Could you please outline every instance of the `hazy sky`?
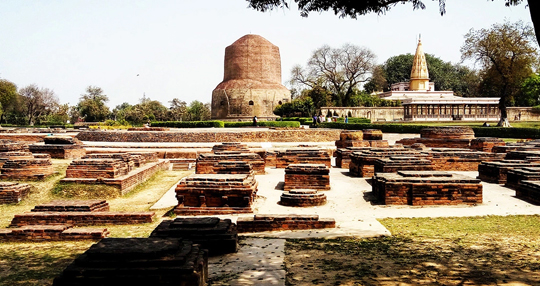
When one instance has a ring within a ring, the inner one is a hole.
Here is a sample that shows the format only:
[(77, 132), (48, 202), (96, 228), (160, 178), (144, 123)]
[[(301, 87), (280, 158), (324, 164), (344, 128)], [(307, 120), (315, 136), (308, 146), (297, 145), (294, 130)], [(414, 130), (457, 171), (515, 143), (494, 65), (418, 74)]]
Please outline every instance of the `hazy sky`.
[(312, 14), (307, 18), (301, 18), (297, 9), (275, 11), (262, 13), (247, 8), (248, 4), (243, 0), (209, 0), (205, 1), (185, 0), (84, 0), (46, 1), (24, 0), (1, 0), (0, 5), (0, 77), (14, 82), (20, 88), (33, 83), (54, 90), (62, 103), (76, 104), (88, 85), (100, 86), (110, 98), (108, 105), (111, 109), (125, 101), (135, 105), (143, 96), (160, 101), (167, 107), (171, 98), (178, 98), (189, 103), (194, 100), (210, 103), (212, 90), (223, 80), (224, 48), (246, 34), (259, 34), (280, 48), (282, 63), (282, 79), (284, 83), (289, 79), (291, 68), (298, 63), (304, 65), (314, 50), (325, 44), (336, 47), (349, 43), (370, 48), (377, 56), (380, 64), (390, 57), (415, 52), (418, 34), (421, 34), (424, 51), (454, 64), (460, 61), (460, 48), (463, 43), (463, 36), (471, 29), (489, 28), (493, 23), (501, 23), (506, 19), (512, 22), (519, 20), (531, 23), (528, 7), (524, 5), (507, 8), (502, 0), (448, 0), (446, 6), (447, 14), (441, 17), (438, 11), (438, 2), (425, 0), (428, 9), (413, 11), (411, 5), (398, 5), (385, 15), (374, 15), (363, 16), (356, 20), (339, 18), (332, 13)]

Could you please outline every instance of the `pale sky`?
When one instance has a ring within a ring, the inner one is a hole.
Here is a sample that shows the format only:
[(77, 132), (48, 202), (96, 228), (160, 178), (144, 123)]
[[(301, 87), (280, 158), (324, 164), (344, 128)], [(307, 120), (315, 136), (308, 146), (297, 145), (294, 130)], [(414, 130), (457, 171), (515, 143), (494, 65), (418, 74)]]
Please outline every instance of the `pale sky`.
[(54, 90), (61, 103), (76, 104), (88, 85), (100, 86), (111, 100), (107, 104), (111, 109), (124, 102), (135, 104), (145, 95), (150, 99), (158, 100), (168, 107), (171, 99), (178, 98), (189, 103), (194, 100), (210, 103), (212, 90), (223, 80), (224, 48), (246, 34), (259, 34), (280, 48), (282, 64), (282, 80), (284, 84), (289, 80), (291, 68), (297, 64), (305, 65), (314, 50), (326, 44), (336, 48), (348, 43), (369, 48), (378, 56), (378, 63), (382, 63), (390, 57), (415, 52), (418, 34), (421, 34), (424, 51), (451, 63), (459, 63), (461, 55), (459, 49), (463, 43), (465, 34), (471, 29), (489, 28), (493, 23), (523, 21), (532, 25), (528, 6), (504, 7), (504, 0), (447, 0), (447, 15), (439, 16), (438, 1), (425, 0), (427, 9), (413, 11), (411, 5), (398, 5), (385, 15), (372, 14), (360, 17), (356, 20), (339, 18), (331, 12), (310, 14), (309, 18), (302, 18), (296, 9), (275, 10), (271, 12), (263, 13), (249, 9), (246, 0), (209, 0), (205, 1), (187, 0), (63, 0), (1, 0), (0, 5), (0, 78), (12, 81), (20, 88), (33, 83)]

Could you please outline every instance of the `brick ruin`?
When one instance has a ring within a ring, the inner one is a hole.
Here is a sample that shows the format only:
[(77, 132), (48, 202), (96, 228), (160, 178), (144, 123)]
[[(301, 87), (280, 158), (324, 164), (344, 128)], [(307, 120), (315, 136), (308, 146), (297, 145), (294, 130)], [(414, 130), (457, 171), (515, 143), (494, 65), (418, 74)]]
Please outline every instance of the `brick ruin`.
[(404, 156), (389, 156), (391, 157), (375, 159), (374, 164), (374, 170), (375, 174), (380, 172), (381, 173), (394, 173), (400, 171), (430, 171), (434, 170), (434, 166), (430, 160), (426, 158), (418, 157), (410, 156), (412, 157)]
[(392, 157), (404, 156), (409, 157), (422, 157), (426, 158), (428, 156), (416, 150), (396, 148), (373, 148), (366, 151), (354, 152), (349, 155), (350, 159), (349, 170), (349, 174), (353, 176), (360, 177), (372, 177), (375, 172), (375, 160), (382, 159)]
[(207, 252), (198, 245), (186, 240), (150, 237), (152, 238), (106, 238), (91, 246), (88, 250), (73, 261), (53, 282), (53, 286), (76, 285), (101, 285), (105, 286), (130, 285), (154, 285), (159, 286), (163, 285), (205, 286), (208, 276), (208, 259)]
[(537, 163), (535, 168), (533, 165), (529, 165), (526, 167), (521, 167), (507, 170), (507, 179), (504, 187), (512, 188), (510, 189), (518, 190), (522, 181), (540, 181), (540, 167)]
[(169, 238), (174, 238), (192, 241), (193, 243), (201, 245), (201, 248), (206, 249), (211, 256), (237, 252), (238, 248), (238, 231), (235, 223), (228, 219), (222, 219), (215, 217), (196, 217), (192, 218), (176, 218), (173, 220), (165, 220), (158, 225), (151, 234), (150, 237)]
[(433, 149), (423, 151), (429, 156), (435, 170), (442, 171), (478, 171), (478, 165), (483, 162), (489, 162), (503, 160), (506, 154), (488, 152), (457, 148), (431, 148)]
[(7, 139), (0, 139), (0, 153), (6, 152), (19, 151), (28, 151), (28, 144), (23, 142), (15, 141)]
[(261, 157), (261, 156), (255, 153), (248, 153), (224, 152), (219, 154), (209, 153), (203, 153), (198, 156), (196, 166), (196, 174), (218, 174), (214, 167), (219, 167), (218, 163), (224, 161), (240, 161), (249, 163), (252, 167), (255, 174), (265, 174), (265, 161)]
[(178, 201), (178, 205), (173, 212), (179, 215), (207, 215), (241, 213), (249, 213), (253, 212), (252, 205), (256, 197), (258, 184), (252, 174), (195, 174), (182, 179), (176, 188), (176, 197)]
[(540, 167), (540, 163), (529, 161), (531, 160), (500, 160), (502, 161), (488, 162), (482, 162), (478, 167), (478, 171), (479, 173), (477, 178), (483, 181), (491, 183), (500, 184), (505, 184), (507, 181), (507, 177), (509, 170), (518, 168), (531, 167)]
[(229, 152), (250, 153), (249, 149), (245, 143), (233, 142), (225, 142), (223, 143), (214, 145), (212, 148), (212, 153)]
[(253, 217), (239, 217), (237, 220), (238, 233), (273, 231), (293, 230), (312, 229), (335, 228), (335, 220), (330, 218), (321, 218), (317, 215), (274, 215), (270, 214), (266, 215), (258, 214)]
[(51, 159), (49, 154), (33, 154), (32, 157), (21, 156), (17, 156), (11, 157), (5, 161), (0, 169), (0, 179), (42, 179), (51, 175), (54, 173), (54, 170)]
[(280, 197), (279, 204), (284, 206), (299, 207), (303, 207), (320, 206), (326, 204), (327, 200), (326, 195), (314, 189), (294, 189), (283, 193)]
[(477, 137), (479, 138), (472, 139), (470, 143), (470, 149), (486, 152), (492, 152), (494, 147), (502, 146), (506, 146), (506, 144), (503, 140), (499, 138), (489, 137)]
[(276, 157), (276, 168), (286, 168), (290, 164), (324, 164), (326, 167), (331, 168), (331, 159), (330, 155), (328, 151), (322, 149), (308, 148), (292, 148), (277, 152)]
[(335, 140), (335, 144), (338, 149), (342, 148), (351, 147), (370, 147), (370, 145), (368, 141), (364, 141), (363, 136), (364, 136), (362, 131), (358, 130), (349, 130), (345, 131), (342, 131), (340, 135), (340, 139), (336, 141)]
[(158, 160), (155, 152), (131, 152), (129, 153), (103, 153), (89, 154), (82, 158), (73, 160), (67, 169), (65, 178), (60, 181), (64, 183), (95, 184), (101, 184), (111, 186), (118, 190), (118, 195), (124, 195), (159, 171), (167, 169), (171, 166), (169, 160)]
[(284, 190), (289, 191), (293, 189), (305, 189), (326, 190), (330, 190), (330, 178), (329, 171), (328, 167), (323, 164), (289, 164), (285, 169), (285, 177)]
[(473, 179), (463, 175), (437, 171), (399, 171), (396, 173), (377, 173), (373, 178), (373, 192), (379, 201), (386, 205), (411, 205), (415, 206), (430, 205), (457, 205), (461, 204), (470, 205), (482, 204), (482, 186), (479, 179)]
[(31, 186), (27, 184), (22, 184), (14, 182), (0, 182), (0, 204), (15, 204), (19, 202), (29, 194), (31, 189)]
[(469, 127), (454, 126), (432, 127), (421, 129), (421, 138), (405, 138), (395, 142), (407, 146), (417, 143), (421, 143), (428, 147), (443, 148), (469, 148), (471, 142), (475, 137), (473, 129)]
[(360, 152), (364, 151), (369, 150), (372, 148), (370, 147), (348, 147), (344, 148), (340, 148), (336, 150), (336, 167), (341, 168), (348, 169), (350, 166), (351, 158), (350, 160), (350, 155), (354, 152)]
[(516, 192), (516, 197), (521, 199), (532, 203), (538, 205), (540, 205), (540, 181), (535, 181), (524, 180), (519, 183), (518, 189), (517, 187)]
[(69, 136), (51, 135), (53, 136), (47, 136), (43, 138), (44, 143), (38, 143), (29, 145), (29, 148), (32, 153), (40, 153), (49, 154), (51, 158), (64, 159), (75, 159), (83, 157), (86, 153), (86, 151), (83, 147), (81, 141), (76, 138)]

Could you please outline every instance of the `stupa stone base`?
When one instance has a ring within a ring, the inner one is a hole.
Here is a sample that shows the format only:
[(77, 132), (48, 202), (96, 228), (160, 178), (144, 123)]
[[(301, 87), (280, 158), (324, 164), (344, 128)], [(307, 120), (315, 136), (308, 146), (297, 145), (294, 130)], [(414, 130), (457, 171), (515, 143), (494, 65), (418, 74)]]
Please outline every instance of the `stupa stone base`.
[(295, 207), (307, 207), (318, 206), (326, 204), (327, 200), (326, 195), (317, 191), (313, 189), (296, 189), (285, 192), (281, 195), (279, 204), (281, 205)]

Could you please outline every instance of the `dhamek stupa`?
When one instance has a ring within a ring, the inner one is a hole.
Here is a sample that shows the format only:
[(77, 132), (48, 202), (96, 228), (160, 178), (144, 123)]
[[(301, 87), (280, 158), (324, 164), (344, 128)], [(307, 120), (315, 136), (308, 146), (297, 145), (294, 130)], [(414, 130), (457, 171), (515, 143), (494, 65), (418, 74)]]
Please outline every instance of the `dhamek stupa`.
[(291, 100), (291, 95), (289, 90), (281, 84), (281, 64), (279, 48), (264, 38), (258, 35), (248, 34), (239, 39), (225, 49), (224, 72), (223, 80), (212, 92), (212, 119), (243, 121), (251, 120), (255, 116), (264, 120), (274, 120), (277, 116), (272, 112), (276, 106)]

